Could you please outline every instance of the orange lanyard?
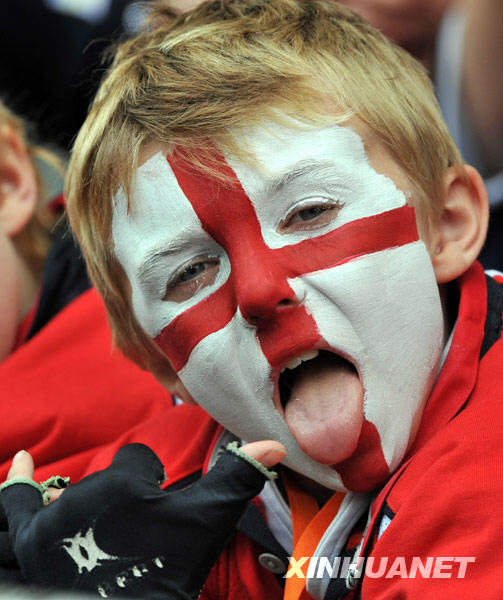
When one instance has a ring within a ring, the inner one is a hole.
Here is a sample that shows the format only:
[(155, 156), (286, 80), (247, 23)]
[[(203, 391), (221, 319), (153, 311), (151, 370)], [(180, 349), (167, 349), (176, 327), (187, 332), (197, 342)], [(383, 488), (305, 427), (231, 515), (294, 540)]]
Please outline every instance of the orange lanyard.
[[(293, 557), (297, 562), (303, 557), (312, 556), (321, 538), (337, 513), (344, 497), (344, 493), (336, 492), (320, 510), (316, 500), (311, 496), (300, 489), (285, 473), (283, 479), (287, 493), (292, 517), (293, 539)], [(290, 577), (286, 579), (283, 600), (313, 600), (305, 588), (306, 579), (298, 577), (295, 573)]]

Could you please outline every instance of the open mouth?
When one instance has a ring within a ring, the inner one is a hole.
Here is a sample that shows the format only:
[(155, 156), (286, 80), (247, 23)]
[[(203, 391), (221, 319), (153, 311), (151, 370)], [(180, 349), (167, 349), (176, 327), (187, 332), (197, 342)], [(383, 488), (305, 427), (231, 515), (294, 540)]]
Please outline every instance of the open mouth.
[(298, 384), (309, 378), (315, 378), (328, 369), (336, 369), (351, 370), (357, 374), (357, 370), (353, 364), (339, 355), (333, 353), (325, 350), (311, 350), (292, 360), (287, 363), (281, 373), (278, 382), (281, 408), (285, 409), (291, 397), (293, 390), (295, 390)]
[(333, 465), (347, 458), (356, 449), (363, 421), (364, 390), (358, 371), (354, 364), (337, 354), (323, 350), (312, 350), (288, 362), (280, 375), (278, 382), (279, 401), (277, 407), (301, 449), (313, 459), (323, 464)]

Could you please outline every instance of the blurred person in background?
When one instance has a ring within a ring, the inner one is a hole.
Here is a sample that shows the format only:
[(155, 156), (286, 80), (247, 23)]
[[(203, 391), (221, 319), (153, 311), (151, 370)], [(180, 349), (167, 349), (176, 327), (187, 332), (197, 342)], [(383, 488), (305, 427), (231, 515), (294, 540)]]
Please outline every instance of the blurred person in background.
[(52, 154), (27, 142), (22, 122), (0, 101), (0, 382), (0, 419), (2, 426), (0, 449), (0, 471), (5, 477), (13, 450), (21, 445), (38, 457), (37, 477), (44, 479), (61, 470), (66, 475), (79, 478), (99, 447), (113, 440), (142, 421), (162, 414), (173, 405), (171, 396), (160, 387), (150, 374), (142, 371), (112, 349), (111, 337), (102, 302), (90, 285), (80, 252), (67, 230), (62, 197), (52, 200), (44, 181), (49, 173), (56, 180), (60, 166)]
[(50, 143), (64, 150), (68, 149), (86, 115), (88, 105), (103, 73), (102, 54), (112, 39), (133, 28), (138, 12), (130, 8), (131, 0), (28, 0), (2, 0), (0, 11), (0, 94), (17, 114), (37, 124), (37, 131), (44, 144)]
[(503, 78), (503, 4), (495, 0), (340, 0), (343, 4), (360, 14), (389, 37), (409, 51), (425, 65), (434, 80), (437, 97), (449, 129), (465, 160), (472, 165), (483, 175), (489, 194), (491, 206), (491, 218), (488, 238), (480, 258), (486, 268), (503, 268)]

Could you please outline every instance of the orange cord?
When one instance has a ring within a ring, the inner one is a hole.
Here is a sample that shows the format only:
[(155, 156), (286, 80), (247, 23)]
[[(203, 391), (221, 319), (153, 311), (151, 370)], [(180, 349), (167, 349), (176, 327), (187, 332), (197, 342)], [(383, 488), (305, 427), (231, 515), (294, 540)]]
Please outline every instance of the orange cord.
[[(303, 557), (311, 557), (328, 527), (335, 517), (339, 509), (345, 494), (336, 492), (320, 510), (317, 501), (311, 496), (300, 489), (287, 474), (283, 474), (283, 480), (287, 493), (292, 517), (293, 539), (293, 557), (297, 562)], [(306, 580), (294, 574), (286, 579), (283, 600), (313, 600), (305, 588)]]

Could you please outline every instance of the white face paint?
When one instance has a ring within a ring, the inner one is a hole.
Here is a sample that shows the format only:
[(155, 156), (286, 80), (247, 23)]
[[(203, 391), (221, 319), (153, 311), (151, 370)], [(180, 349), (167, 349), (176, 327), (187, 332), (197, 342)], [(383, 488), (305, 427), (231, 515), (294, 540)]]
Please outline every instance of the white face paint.
[[(209, 181), (186, 166), (157, 154), (138, 169), (131, 214), (122, 191), (116, 195), (112, 230), (117, 256), (131, 282), (134, 312), (142, 326), (167, 355), (184, 384), (196, 401), (232, 432), (246, 440), (277, 439), (288, 447), (287, 466), (332, 489), (366, 490), (378, 486), (401, 461), (417, 427), (441, 351), (443, 326), (439, 294), (428, 252), (418, 237), (413, 209), (406, 205), (405, 197), (390, 178), (372, 169), (360, 137), (348, 127), (333, 126), (320, 129), (290, 128), (271, 124), (236, 135), (257, 156), (260, 164), (253, 166), (225, 157), (238, 179), (232, 189)], [(308, 359), (297, 368), (279, 375), (286, 365), (295, 366), (299, 358)]]

